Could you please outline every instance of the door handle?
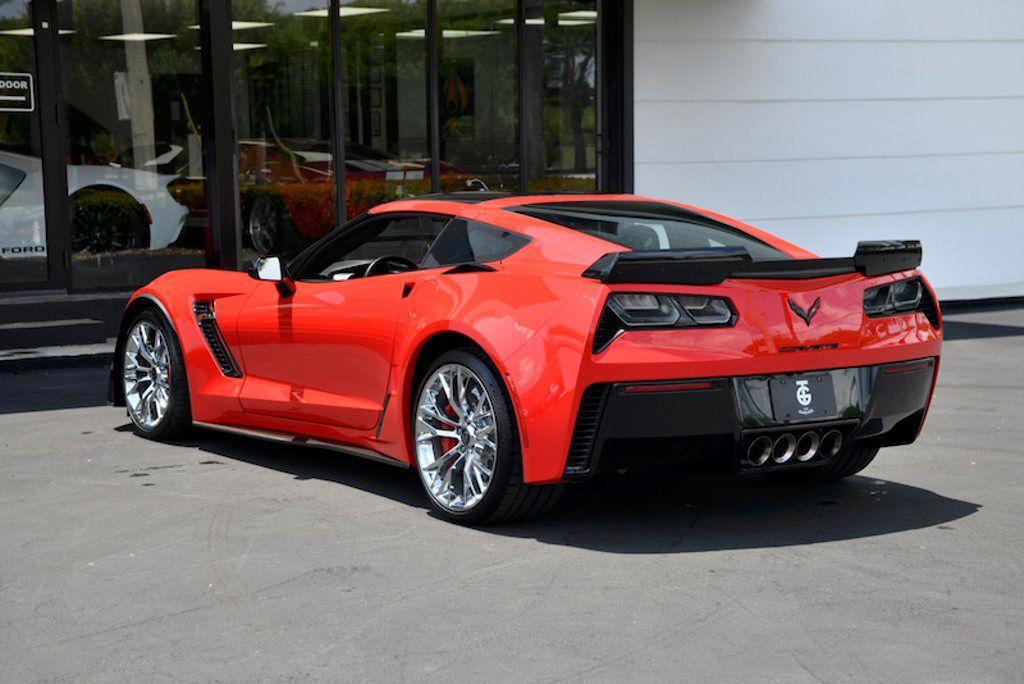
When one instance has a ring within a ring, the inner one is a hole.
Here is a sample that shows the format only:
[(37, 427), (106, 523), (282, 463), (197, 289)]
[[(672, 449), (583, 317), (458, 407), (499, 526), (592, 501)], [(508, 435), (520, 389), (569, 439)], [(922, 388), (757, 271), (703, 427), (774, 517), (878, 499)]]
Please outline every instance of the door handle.
[(414, 282), (406, 282), (403, 287), (402, 294), (402, 299), (406, 298), (411, 292), (415, 284)]

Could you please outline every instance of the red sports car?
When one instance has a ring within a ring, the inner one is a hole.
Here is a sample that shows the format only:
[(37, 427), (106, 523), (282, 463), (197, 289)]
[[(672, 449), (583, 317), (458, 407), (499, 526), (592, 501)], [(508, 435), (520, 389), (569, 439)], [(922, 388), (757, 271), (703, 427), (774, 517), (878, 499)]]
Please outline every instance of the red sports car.
[(918, 269), (922, 249), (917, 241), (860, 242), (853, 257), (824, 259), (749, 225), (692, 206), (625, 195), (527, 196), (463, 193), (384, 204), (328, 234), (288, 263), (274, 256), (259, 258), (249, 273), (209, 270), (170, 271), (135, 293), (125, 312), (111, 377), (111, 401), (125, 405), (138, 435), (156, 439), (177, 437), (194, 425), (342, 451), (417, 470), (430, 503), (441, 516), (454, 521), (484, 523), (537, 514), (552, 505), (564, 485), (605, 471), (663, 462), (748, 476), (765, 474), (810, 482), (847, 477), (868, 466), (880, 447), (914, 442), (928, 411), (939, 363), (942, 323), (935, 295)]

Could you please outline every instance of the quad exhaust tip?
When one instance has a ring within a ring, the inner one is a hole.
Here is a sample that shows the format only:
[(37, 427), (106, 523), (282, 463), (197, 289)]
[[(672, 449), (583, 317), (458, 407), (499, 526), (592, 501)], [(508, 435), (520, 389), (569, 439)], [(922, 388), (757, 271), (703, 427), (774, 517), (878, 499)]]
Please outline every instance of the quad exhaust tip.
[(823, 458), (831, 458), (837, 455), (843, 447), (843, 435), (837, 430), (831, 430), (822, 437), (820, 444), (820, 452)]
[(797, 438), (789, 432), (777, 437), (773, 445), (772, 454), (772, 460), (778, 464), (783, 464), (787, 462), (792, 458), (796, 451), (797, 445)]
[(762, 435), (753, 440), (748, 448), (747, 457), (748, 462), (754, 466), (760, 466), (767, 462), (772, 455), (773, 449), (773, 441), (767, 436)]
[(837, 455), (842, 449), (844, 440), (840, 430), (833, 429), (826, 431), (822, 436), (818, 431), (809, 430), (796, 434), (787, 432), (776, 437), (761, 435), (752, 440), (747, 448), (746, 459), (748, 464), (754, 467), (763, 466), (770, 460), (779, 465), (794, 461), (804, 463), (817, 457), (821, 460), (827, 460)]
[(809, 431), (802, 434), (797, 441), (795, 456), (799, 462), (805, 462), (811, 460), (818, 452), (821, 440), (817, 432), (813, 431)]

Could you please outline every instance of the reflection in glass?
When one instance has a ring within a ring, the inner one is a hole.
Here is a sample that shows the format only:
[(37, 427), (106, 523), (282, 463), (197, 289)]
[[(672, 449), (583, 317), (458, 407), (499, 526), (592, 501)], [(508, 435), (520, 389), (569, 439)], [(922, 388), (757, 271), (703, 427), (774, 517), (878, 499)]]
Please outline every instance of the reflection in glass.
[[(376, 13), (347, 17), (343, 14), (356, 8), (342, 6), (343, 98), (345, 110), (345, 189), (348, 216), (355, 216), (382, 202), (422, 194), (430, 190), (430, 168), (426, 68), (426, 2), (422, 0), (393, 1), (378, 4)], [(441, 164), (442, 176), (453, 172), (450, 166)]]
[(243, 248), (252, 254), (274, 253), (290, 257), (333, 227), (335, 182), (331, 132), (331, 39), (327, 0), (272, 2), (263, 0), (238, 0), (232, 4), (239, 191), (243, 226)]
[(525, 0), (525, 39), (526, 62), (523, 75), (525, 95), (523, 114), (528, 144), (528, 191), (596, 191), (596, 37), (597, 13), (595, 0)]
[(194, 3), (169, 0), (77, 0), (59, 4), (62, 78), (68, 135), (67, 175), (71, 229), (72, 284), (76, 289), (137, 286), (170, 269), (203, 265), (206, 236), (204, 179), (199, 120), (201, 66)]
[(14, 1), (0, 4), (0, 72), (0, 90), (5, 98), (0, 106), (0, 283), (28, 283), (45, 281), (47, 276), (46, 251), (46, 227), (43, 206), (43, 187), (39, 128), (36, 110), (34, 44), (28, 2)]
[(491, 190), (513, 191), (518, 189), (519, 164), (517, 114), (515, 0), (438, 0), (440, 113), (440, 142), (441, 158), (453, 171), (441, 180), (443, 190), (466, 190), (466, 178), (478, 179)]

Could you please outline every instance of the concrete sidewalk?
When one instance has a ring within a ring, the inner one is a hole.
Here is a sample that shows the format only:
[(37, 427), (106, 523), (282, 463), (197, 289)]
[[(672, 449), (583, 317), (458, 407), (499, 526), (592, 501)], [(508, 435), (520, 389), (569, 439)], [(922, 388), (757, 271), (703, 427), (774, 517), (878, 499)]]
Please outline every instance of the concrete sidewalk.
[(1019, 681), (1024, 667), (1024, 420), (1024, 309), (956, 313), (950, 320), (939, 388), (924, 434), (916, 445), (885, 450), (863, 476), (832, 485), (802, 488), (666, 477), (617, 477), (572, 488), (548, 518), (478, 531), (442, 523), (427, 512), (413, 473), (323, 452), (204, 432), (178, 446), (149, 442), (131, 435), (123, 410), (103, 406), (105, 370), (88, 368), (0, 375), (0, 680), (161, 681), (373, 680), (602, 681)]

